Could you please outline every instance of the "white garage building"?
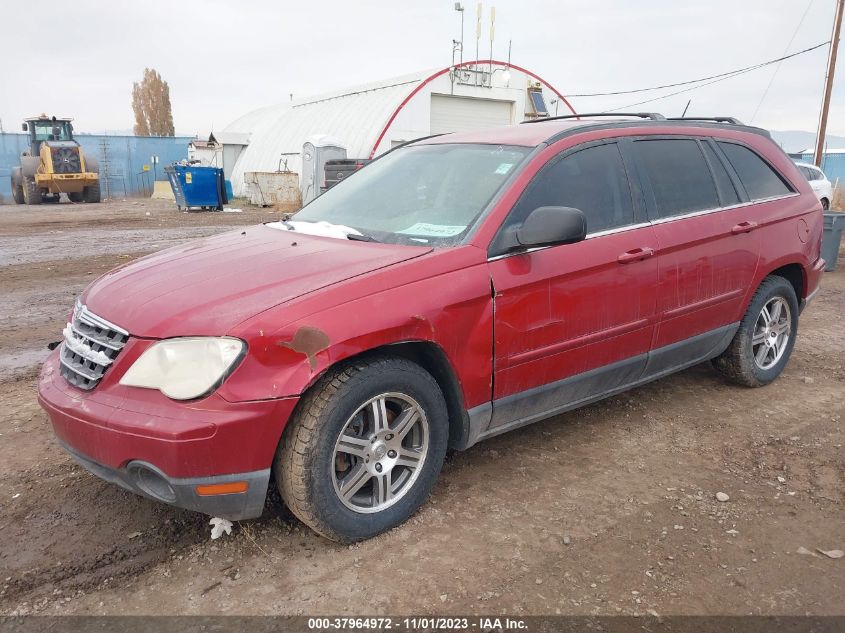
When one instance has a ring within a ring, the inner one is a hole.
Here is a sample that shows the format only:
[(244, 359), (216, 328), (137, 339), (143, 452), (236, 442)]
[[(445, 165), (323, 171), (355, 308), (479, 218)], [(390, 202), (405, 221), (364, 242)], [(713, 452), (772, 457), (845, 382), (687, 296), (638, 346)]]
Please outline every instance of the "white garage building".
[(524, 120), (549, 115), (575, 113), (562, 94), (536, 74), (518, 66), (498, 61), (473, 61), (446, 68), (381, 81), (255, 110), (234, 121), (216, 136), (224, 147), (224, 169), (233, 186), (235, 195), (244, 195), (244, 172), (282, 171), (300, 172), (302, 146), (311, 136), (328, 135), (345, 147), (349, 158), (372, 158), (404, 142), (428, 135), (519, 123)]

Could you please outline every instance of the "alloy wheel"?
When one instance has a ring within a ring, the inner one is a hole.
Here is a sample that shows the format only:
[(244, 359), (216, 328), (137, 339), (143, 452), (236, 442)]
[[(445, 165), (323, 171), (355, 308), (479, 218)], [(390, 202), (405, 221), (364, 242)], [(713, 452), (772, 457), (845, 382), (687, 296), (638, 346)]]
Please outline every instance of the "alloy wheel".
[(756, 366), (762, 370), (769, 370), (779, 362), (786, 350), (791, 333), (791, 313), (789, 305), (783, 297), (777, 296), (769, 300), (762, 309), (756, 321), (752, 341), (752, 349)]
[(347, 421), (335, 444), (331, 466), (334, 489), (342, 503), (351, 510), (362, 513), (380, 512), (397, 502), (410, 491), (417, 479), (428, 452), (430, 433), (428, 420), (421, 406), (410, 396), (400, 393), (385, 393), (371, 399), (359, 407)]

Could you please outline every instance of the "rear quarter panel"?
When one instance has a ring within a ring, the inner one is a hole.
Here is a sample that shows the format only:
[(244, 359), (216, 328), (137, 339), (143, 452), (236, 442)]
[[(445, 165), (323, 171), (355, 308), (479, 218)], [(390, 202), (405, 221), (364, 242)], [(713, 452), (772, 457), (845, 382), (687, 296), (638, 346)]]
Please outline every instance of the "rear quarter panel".
[(817, 288), (820, 280), (818, 261), (820, 256), (823, 227), (822, 206), (810, 184), (790, 158), (770, 139), (756, 134), (743, 134), (740, 140), (754, 149), (777, 169), (789, 182), (797, 194), (780, 200), (755, 204), (753, 220), (758, 223), (761, 236), (761, 253), (756, 278), (746, 298), (746, 305), (761, 281), (775, 270), (789, 264), (799, 264), (803, 274), (803, 287), (799, 300), (805, 298)]

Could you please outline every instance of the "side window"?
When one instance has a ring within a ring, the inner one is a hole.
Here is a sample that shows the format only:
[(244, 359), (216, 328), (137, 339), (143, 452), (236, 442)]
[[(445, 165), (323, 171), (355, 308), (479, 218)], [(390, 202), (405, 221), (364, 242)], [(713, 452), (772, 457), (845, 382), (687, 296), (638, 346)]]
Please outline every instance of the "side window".
[(819, 181), (824, 179), (823, 173), (815, 169), (809, 168), (808, 167), (808, 171), (810, 174), (810, 179), (815, 181)]
[(814, 178), (813, 171), (806, 167), (800, 166), (799, 169), (808, 181), (812, 181)]
[(587, 217), (587, 232), (592, 233), (633, 223), (634, 214), (630, 187), (619, 148), (614, 142), (580, 150), (561, 159), (555, 160), (541, 169), (529, 185), (515, 206), (506, 222), (506, 226), (521, 223), (530, 212), (541, 206), (561, 206), (579, 208)]
[(722, 202), (722, 206), (730, 206), (740, 203), (740, 198), (726, 169), (721, 160), (709, 143), (703, 141), (702, 146), (711, 166), (713, 175), (717, 184)]
[(652, 188), (659, 217), (668, 217), (701, 210), (718, 208), (720, 204), (715, 184), (709, 168), (697, 141), (688, 139), (656, 139), (636, 141), (634, 146), (641, 160)]
[(791, 189), (777, 173), (753, 151), (741, 145), (725, 142), (719, 142), (719, 145), (735, 169), (749, 196), (753, 201), (791, 193)]

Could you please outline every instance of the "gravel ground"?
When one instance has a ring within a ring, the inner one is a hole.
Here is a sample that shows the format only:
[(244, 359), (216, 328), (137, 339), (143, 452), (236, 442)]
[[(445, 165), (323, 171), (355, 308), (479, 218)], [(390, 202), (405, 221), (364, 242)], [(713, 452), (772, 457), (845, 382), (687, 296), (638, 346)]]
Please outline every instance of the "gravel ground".
[(831, 559), (817, 550), (845, 549), (845, 470), (842, 421), (845, 414), (845, 268), (825, 276), (819, 297), (802, 316), (799, 339), (787, 370), (775, 384), (755, 391), (728, 385), (706, 365), (450, 455), (429, 503), (409, 523), (365, 543), (344, 548), (318, 537), (292, 519), (273, 497), (262, 519), (236, 524), (233, 535), (211, 542), (206, 517), (151, 502), (104, 483), (77, 467), (59, 447), (35, 398), (35, 377), (47, 343), (57, 340), (75, 296), (97, 275), (127, 260), (184, 240), (279, 217), (277, 212), (245, 207), (242, 213), (179, 213), (172, 204), (158, 201), (117, 201), (96, 205), (0, 206), (0, 460), (0, 614), (517, 614), (845, 614), (845, 558)]

